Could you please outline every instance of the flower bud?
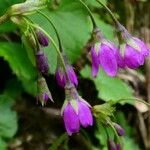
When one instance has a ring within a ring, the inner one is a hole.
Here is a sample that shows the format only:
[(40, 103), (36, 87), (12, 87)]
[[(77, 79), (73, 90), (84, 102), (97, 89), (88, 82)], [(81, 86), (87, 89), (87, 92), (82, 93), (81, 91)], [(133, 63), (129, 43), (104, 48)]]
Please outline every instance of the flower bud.
[(119, 124), (115, 123), (113, 123), (113, 125), (117, 132), (119, 136), (124, 136), (125, 135), (125, 131)]
[(37, 84), (38, 95), (37, 96), (37, 101), (40, 101), (42, 105), (43, 107), (49, 99), (52, 101), (53, 101), (51, 94), (49, 90), (46, 82), (44, 78), (42, 77), (38, 79)]
[(116, 145), (114, 141), (110, 139), (108, 141), (108, 150), (116, 150)]
[(48, 46), (49, 42), (49, 39), (48, 38), (43, 32), (39, 31), (37, 33), (37, 37), (40, 44), (40, 45), (45, 47)]
[(49, 66), (47, 57), (42, 50), (38, 51), (36, 54), (37, 66), (39, 71), (44, 74), (48, 74), (49, 70)]

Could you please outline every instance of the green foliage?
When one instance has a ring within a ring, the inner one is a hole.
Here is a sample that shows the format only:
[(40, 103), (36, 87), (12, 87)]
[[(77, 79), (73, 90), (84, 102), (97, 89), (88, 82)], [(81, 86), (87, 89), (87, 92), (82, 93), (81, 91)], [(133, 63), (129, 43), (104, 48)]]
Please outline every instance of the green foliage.
[[(62, 0), (59, 7), (54, 10), (45, 10), (44, 12), (50, 19), (54, 24), (59, 33), (63, 46), (64, 50), (68, 56), (71, 62), (75, 62), (75, 61), (80, 55), (82, 49), (87, 42), (90, 37), (90, 28), (87, 15), (87, 12), (83, 7), (78, 1), (70, 0)], [(37, 14), (32, 16), (32, 20), (36, 22), (42, 27), (57, 41), (56, 38), (54, 31), (50, 24), (43, 16)], [(56, 67), (56, 53), (54, 49), (50, 46), (51, 47), (46, 48), (47, 54), (48, 54), (51, 66), (51, 70), (53, 73)]]
[(92, 80), (95, 84), (96, 88), (98, 91), (98, 97), (106, 101), (112, 100), (115, 101), (121, 99), (132, 97), (132, 92), (130, 88), (129, 88), (127, 84), (126, 84), (122, 81), (116, 77), (114, 78), (107, 76), (102, 70), (101, 68), (98, 75), (96, 78), (93, 78), (91, 74), (91, 70), (89, 66), (86, 66), (85, 68), (81, 70), (81, 74), (84, 78), (88, 78)]
[[(36, 76), (36, 70), (32, 65), (29, 59), (28, 58), (26, 51), (23, 46), (23, 45), (16, 43), (0, 42), (0, 56), (4, 58), (9, 64), (13, 72), (17, 75), (18, 79), (22, 81), (25, 86), (25, 89), (27, 89), (31, 87), (33, 88), (31, 93), (33, 93), (34, 94), (36, 90), (35, 84)], [(30, 86), (27, 85), (27, 82), (30, 83)]]
[(1, 150), (5, 150), (6, 145), (5, 140), (5, 139), (9, 139), (13, 137), (15, 134), (17, 130), (17, 117), (16, 112), (11, 109), (13, 102), (14, 101), (7, 96), (3, 95), (1, 95), (0, 98), (0, 148)]

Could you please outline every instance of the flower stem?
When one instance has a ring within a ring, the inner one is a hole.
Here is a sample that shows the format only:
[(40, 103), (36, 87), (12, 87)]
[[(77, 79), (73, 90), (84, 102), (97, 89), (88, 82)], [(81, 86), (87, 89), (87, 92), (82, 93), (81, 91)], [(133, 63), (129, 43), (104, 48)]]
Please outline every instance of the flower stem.
[(78, 1), (85, 7), (89, 14), (93, 25), (93, 31), (97, 26), (95, 20), (91, 11), (87, 5), (81, 0)]
[(49, 39), (52, 43), (55, 48), (58, 55), (59, 56), (62, 63), (62, 65), (67, 76), (67, 70), (64, 59), (58, 47), (57, 46), (57, 45), (53, 39), (45, 30), (40, 27), (36, 25), (30, 24), (34, 27), (37, 28), (43, 32)]
[(5, 22), (9, 19), (9, 15), (7, 13), (5, 14), (4, 15), (0, 17), (0, 24), (4, 23)]
[(150, 103), (146, 102), (143, 100), (136, 98), (126, 98), (124, 99), (120, 99), (115, 103), (119, 103), (119, 102), (132, 100), (138, 101), (142, 103), (143, 103), (149, 107), (150, 107)]
[(99, 0), (95, 0), (106, 9), (110, 15), (117, 26), (120, 24), (116, 17), (115, 16), (109, 8)]
[(42, 11), (38, 10), (36, 11), (43, 16), (43, 17), (47, 19), (47, 20), (51, 25), (55, 31), (58, 41), (59, 45), (60, 52), (61, 51), (63, 50), (61, 42), (60, 37), (56, 28), (52, 21), (50, 20), (48, 16), (43, 13)]

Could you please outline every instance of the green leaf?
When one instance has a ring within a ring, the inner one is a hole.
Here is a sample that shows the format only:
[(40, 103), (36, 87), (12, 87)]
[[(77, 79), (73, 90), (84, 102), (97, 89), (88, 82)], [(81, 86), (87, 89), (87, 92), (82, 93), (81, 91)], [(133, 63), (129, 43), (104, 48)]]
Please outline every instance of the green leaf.
[(0, 97), (0, 137), (3, 138), (12, 138), (15, 134), (17, 130), (17, 116), (15, 111), (12, 111), (11, 106), (12, 108), (13, 100), (6, 96), (2, 95)]
[[(87, 12), (83, 7), (78, 1), (70, 0), (62, 0), (59, 7), (58, 7), (54, 10), (47, 10), (43, 11), (50, 19), (56, 27), (60, 36), (64, 50), (68, 56), (71, 62), (72, 63), (76, 61), (80, 56), (82, 49), (87, 42), (90, 37), (90, 27), (89, 21), (87, 16)], [(32, 20), (33, 20), (47, 31), (55, 40), (57, 42), (55, 33), (49, 22), (42, 16), (38, 14), (36, 14), (32, 16)], [(56, 59), (57, 59), (55, 50), (50, 44), (50, 47), (46, 48), (45, 51), (49, 54), (48, 57), (52, 65), (51, 66), (51, 71), (54, 72), (56, 67)]]
[(6, 146), (7, 148), (7, 146), (6, 142), (1, 138), (0, 139), (0, 150), (7, 150)]
[(85, 67), (85, 68), (81, 70), (81, 74), (84, 78), (88, 78), (92, 80), (95, 84), (96, 88), (98, 91), (98, 97), (106, 101), (113, 100), (113, 101), (121, 99), (123, 99), (127, 98), (132, 97), (132, 91), (128, 86), (128, 85), (118, 78), (116, 77), (113, 78), (106, 75), (102, 70), (102, 68), (99, 72), (98, 76), (96, 78), (92, 78), (91, 71), (90, 67), (88, 66)]
[[(97, 0), (84, 0), (84, 3), (85, 1), (87, 5), (91, 5), (91, 6), (99, 8), (99, 7), (103, 7), (97, 2), (95, 1)], [(107, 0), (101, 0), (102, 3), (106, 5), (107, 4)]]
[(37, 73), (36, 70), (36, 68), (34, 68), (29, 59), (26, 51), (23, 46), (23, 45), (16, 43), (0, 42), (0, 57), (3, 57), (9, 64), (12, 70), (17, 76), (20, 81), (22, 81), (24, 87), (26, 91), (33, 95), (35, 95), (36, 91), (36, 83), (35, 85)]

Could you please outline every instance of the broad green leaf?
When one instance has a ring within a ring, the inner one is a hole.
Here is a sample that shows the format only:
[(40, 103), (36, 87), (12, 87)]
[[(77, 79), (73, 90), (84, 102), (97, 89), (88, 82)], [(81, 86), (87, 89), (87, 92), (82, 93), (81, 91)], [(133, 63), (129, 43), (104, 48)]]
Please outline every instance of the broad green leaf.
[(116, 77), (113, 78), (108, 76), (101, 70), (99, 72), (97, 77), (95, 78), (93, 78), (91, 74), (91, 70), (89, 66), (86, 66), (82, 71), (81, 69), (81, 74), (84, 78), (88, 78), (92, 80), (95, 84), (96, 88), (98, 91), (98, 97), (106, 101), (113, 100), (113, 101), (121, 99), (123, 99), (127, 98), (132, 97), (132, 91), (128, 86), (128, 85), (123, 82), (123, 81)]
[(32, 65), (29, 59), (28, 58), (26, 51), (23, 46), (17, 43), (0, 42), (0, 57), (3, 57), (9, 64), (14, 73), (17, 75), (20, 80), (25, 80), (23, 79), (29, 80), (34, 79), (36, 77), (36, 73), (35, 69)]
[(15, 134), (17, 130), (17, 117), (16, 112), (11, 109), (13, 102), (13, 100), (6, 96), (2, 95), (0, 97), (0, 137), (3, 138), (12, 138)]
[(3, 57), (9, 64), (12, 70), (17, 76), (20, 81), (22, 81), (22, 83), (24, 87), (27, 92), (33, 95), (35, 95), (36, 91), (36, 85), (35, 85), (37, 73), (36, 70), (37, 69), (33, 67), (32, 64), (29, 59), (26, 51), (23, 45), (16, 43), (0, 42), (0, 57)]
[[(64, 50), (72, 63), (76, 61), (76, 59), (80, 57), (80, 52), (81, 54), (82, 49), (87, 42), (90, 37), (90, 30), (91, 30), (88, 18), (87, 12), (79, 2), (74, 0), (62, 0), (59, 7), (58, 7), (54, 10), (47, 10), (43, 11), (50, 19), (56, 27), (59, 33), (62, 43)], [(55, 40), (57, 43), (56, 36), (56, 35), (53, 29), (48, 21), (40, 15), (36, 14), (32, 16), (32, 20), (36, 22), (48, 32)], [(44, 50), (47, 51), (51, 65), (51, 71), (54, 72), (57, 63), (56, 62), (56, 53), (54, 48), (50, 46)]]
[(1, 138), (0, 139), (0, 150), (7, 150), (6, 146), (7, 148), (7, 146), (6, 142)]

